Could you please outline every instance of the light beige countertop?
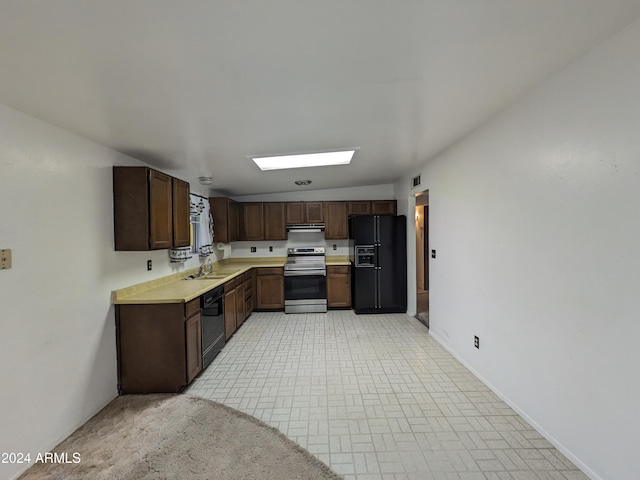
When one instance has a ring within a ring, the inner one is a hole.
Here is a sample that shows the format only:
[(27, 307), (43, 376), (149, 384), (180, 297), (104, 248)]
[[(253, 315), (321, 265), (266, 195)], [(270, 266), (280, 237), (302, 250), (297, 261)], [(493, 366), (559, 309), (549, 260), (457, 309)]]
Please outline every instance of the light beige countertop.
[(325, 257), (326, 265), (329, 266), (346, 266), (350, 265), (349, 259), (348, 256), (344, 256), (334, 255), (332, 256), (330, 255)]
[[(198, 268), (187, 270), (146, 282), (121, 289), (112, 292), (112, 304), (146, 304), (169, 303), (184, 303), (196, 298), (210, 290), (219, 286), (239, 275), (253, 268), (266, 267), (283, 267), (287, 260), (286, 257), (261, 257), (259, 258), (245, 258), (227, 259), (213, 264), (212, 273), (202, 278), (187, 280), (183, 279), (188, 276), (197, 272)], [(326, 266), (349, 265), (348, 256), (326, 256)], [(219, 278), (205, 278), (209, 276)]]
[(145, 304), (168, 303), (180, 303), (187, 302), (223, 284), (237, 276), (255, 267), (283, 267), (287, 259), (282, 257), (261, 257), (263, 258), (230, 259), (214, 263), (210, 276), (222, 276), (218, 278), (201, 278), (189, 280), (183, 280), (188, 276), (197, 272), (198, 268), (183, 271), (157, 279), (117, 290), (112, 292), (112, 304)]

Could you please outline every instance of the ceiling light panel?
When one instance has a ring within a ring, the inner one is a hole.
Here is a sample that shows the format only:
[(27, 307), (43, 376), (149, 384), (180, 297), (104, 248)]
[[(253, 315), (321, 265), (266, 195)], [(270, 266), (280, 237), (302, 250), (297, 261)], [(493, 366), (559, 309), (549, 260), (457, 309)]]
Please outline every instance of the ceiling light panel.
[(350, 150), (300, 154), (260, 157), (253, 157), (252, 159), (262, 171), (270, 170), (299, 168), (340, 165), (345, 165), (350, 163), (356, 151), (356, 149)]

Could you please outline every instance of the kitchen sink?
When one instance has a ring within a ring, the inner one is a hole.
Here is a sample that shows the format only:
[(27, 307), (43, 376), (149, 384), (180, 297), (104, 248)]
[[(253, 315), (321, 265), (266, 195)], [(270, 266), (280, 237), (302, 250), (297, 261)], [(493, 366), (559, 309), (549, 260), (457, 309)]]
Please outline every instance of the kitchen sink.
[(193, 274), (183, 278), (185, 280), (191, 280), (198, 279), (209, 280), (222, 279), (236, 274), (239, 271), (236, 269), (232, 270), (217, 270), (213, 272), (207, 273), (203, 273), (199, 275), (197, 274)]
[(222, 279), (227, 277), (232, 274), (224, 273), (208, 273), (210, 274), (200, 275), (202, 276), (195, 275), (191, 275), (187, 277), (184, 277), (184, 280), (209, 280)]

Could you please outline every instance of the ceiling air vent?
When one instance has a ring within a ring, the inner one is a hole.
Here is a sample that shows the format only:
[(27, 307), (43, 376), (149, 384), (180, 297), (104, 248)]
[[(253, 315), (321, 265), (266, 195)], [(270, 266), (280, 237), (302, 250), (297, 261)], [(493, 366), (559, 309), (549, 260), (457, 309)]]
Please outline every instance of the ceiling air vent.
[(412, 187), (414, 187), (414, 188), (420, 185), (421, 181), (421, 176), (419, 175), (412, 179)]

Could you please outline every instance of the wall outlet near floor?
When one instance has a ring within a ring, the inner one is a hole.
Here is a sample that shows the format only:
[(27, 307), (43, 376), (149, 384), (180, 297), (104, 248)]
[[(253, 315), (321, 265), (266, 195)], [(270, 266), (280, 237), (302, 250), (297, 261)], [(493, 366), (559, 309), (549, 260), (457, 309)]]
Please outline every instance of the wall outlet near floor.
[(12, 256), (11, 249), (1, 249), (0, 252), (0, 270), (5, 269), (10, 269), (12, 265)]
[(250, 249), (251, 253), (255, 253), (257, 251), (256, 247), (250, 247)]
[(479, 338), (478, 336), (474, 336), (474, 344), (475, 348), (479, 349)]
[(152, 269), (152, 260), (148, 260), (147, 263), (147, 271), (151, 271)]

